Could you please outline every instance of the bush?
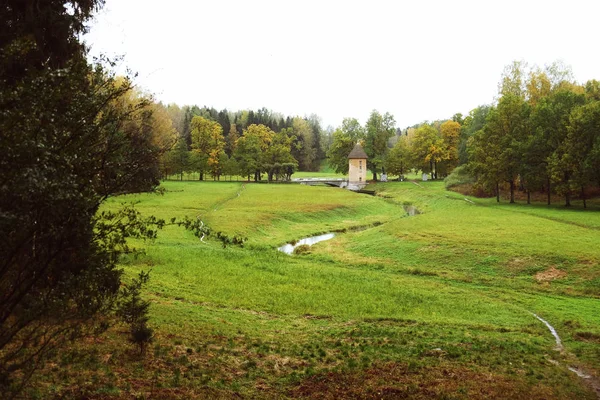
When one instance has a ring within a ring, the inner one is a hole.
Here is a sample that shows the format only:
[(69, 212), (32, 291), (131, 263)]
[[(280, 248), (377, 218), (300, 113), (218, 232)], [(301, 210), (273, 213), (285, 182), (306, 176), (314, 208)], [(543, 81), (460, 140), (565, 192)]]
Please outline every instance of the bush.
[(310, 246), (308, 245), (299, 245), (301, 246), (297, 246), (294, 250), (294, 254), (300, 255), (305, 254), (309, 254), (310, 252)]
[(471, 175), (469, 170), (468, 165), (461, 165), (453, 170), (451, 174), (444, 179), (445, 188), (449, 189), (455, 186), (467, 184), (472, 184), (476, 182), (475, 176)]

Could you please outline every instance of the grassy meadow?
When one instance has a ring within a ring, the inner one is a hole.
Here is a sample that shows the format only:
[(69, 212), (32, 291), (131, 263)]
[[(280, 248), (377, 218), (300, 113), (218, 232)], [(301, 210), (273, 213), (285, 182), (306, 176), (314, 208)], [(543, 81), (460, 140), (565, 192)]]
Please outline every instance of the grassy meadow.
[[(119, 326), (64, 355), (54, 366), (48, 367), (30, 395), (103, 398), (434, 398), (593, 399), (600, 369), (600, 202), (591, 200), (589, 208), (496, 203), (494, 199), (475, 199), (444, 190), (443, 182), (393, 182), (371, 185), (376, 197), (334, 188), (237, 182), (186, 182), (164, 181), (165, 194), (128, 195), (110, 199), (105, 208), (115, 208), (124, 202), (135, 202), (142, 213), (167, 219), (186, 216), (199, 218), (215, 232), (248, 237), (244, 247), (224, 247), (211, 234), (204, 243), (181, 227), (167, 226), (153, 243), (133, 243), (145, 250), (145, 255), (124, 257), (121, 264), (129, 277), (143, 270), (152, 272), (144, 293), (151, 302), (151, 325), (155, 330), (155, 341), (144, 358), (125, 342), (127, 328)], [(313, 245), (308, 254), (287, 256), (276, 248), (295, 239), (327, 232), (337, 232), (333, 239)], [(560, 336), (565, 348), (559, 351), (549, 329), (533, 313), (550, 322)], [(421, 214), (407, 216), (405, 205), (416, 206)], [(569, 370), (570, 366), (592, 377), (584, 380)]]

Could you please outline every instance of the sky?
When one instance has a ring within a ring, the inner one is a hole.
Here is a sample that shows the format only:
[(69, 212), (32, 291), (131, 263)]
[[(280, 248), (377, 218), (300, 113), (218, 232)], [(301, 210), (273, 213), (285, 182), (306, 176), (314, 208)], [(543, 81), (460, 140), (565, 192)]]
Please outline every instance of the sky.
[(600, 79), (600, 53), (598, 49), (597, 17), (600, 13), (600, 1), (505, 0), (473, 1), (422, 1), (245, 0), (188, 1), (184, 0), (106, 0), (104, 8), (96, 14), (84, 39), (91, 48), (91, 55), (124, 56), (115, 71), (122, 74), (127, 68), (136, 73), (135, 83), (164, 103), (205, 106), (231, 110), (267, 108), (285, 115), (298, 116), (319, 115), (324, 126), (338, 127), (344, 118), (353, 117), (364, 123), (373, 109), (394, 115), (398, 127), (404, 128), (421, 122), (450, 118), (456, 113), (468, 114), (475, 106), (494, 103), (503, 68), (517, 59), (542, 67), (558, 60), (570, 66), (577, 81), (583, 83), (590, 79)]

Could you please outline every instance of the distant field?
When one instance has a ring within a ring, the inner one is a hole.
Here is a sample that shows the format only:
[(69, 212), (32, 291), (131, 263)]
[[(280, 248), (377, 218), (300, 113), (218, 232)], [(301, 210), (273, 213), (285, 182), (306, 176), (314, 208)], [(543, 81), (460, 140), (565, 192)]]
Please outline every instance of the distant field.
[[(122, 345), (123, 330), (113, 329), (106, 341), (95, 346), (97, 357), (91, 361), (74, 350), (73, 365), (97, 371), (88, 377), (90, 395), (201, 398), (230, 398), (236, 396), (262, 398), (459, 398), (588, 399), (597, 398), (588, 384), (566, 368), (576, 367), (596, 377), (600, 363), (600, 213), (597, 201), (590, 209), (497, 204), (494, 199), (476, 199), (445, 191), (441, 182), (391, 182), (369, 186), (378, 193), (373, 197), (333, 188), (290, 185), (167, 181), (164, 196), (149, 194), (113, 198), (106, 207), (113, 208), (122, 202), (138, 201), (137, 209), (166, 219), (185, 216), (200, 218), (214, 230), (248, 237), (245, 247), (223, 247), (212, 237), (205, 244), (181, 228), (168, 226), (154, 243), (136, 243), (146, 249), (145, 256), (123, 258), (123, 266), (130, 277), (140, 270), (151, 270), (151, 280), (145, 290), (152, 303), (151, 324), (158, 334), (152, 351), (141, 361)], [(337, 230), (336, 238), (313, 246), (310, 254), (287, 256), (275, 248), (294, 239)], [(67, 392), (83, 374), (74, 370), (71, 376), (56, 378), (55, 393)], [(540, 315), (555, 327), (565, 346), (565, 352), (556, 351), (553, 335), (532, 313)], [(407, 217), (404, 205), (414, 205), (423, 213)], [(109, 353), (111, 362), (101, 361)]]

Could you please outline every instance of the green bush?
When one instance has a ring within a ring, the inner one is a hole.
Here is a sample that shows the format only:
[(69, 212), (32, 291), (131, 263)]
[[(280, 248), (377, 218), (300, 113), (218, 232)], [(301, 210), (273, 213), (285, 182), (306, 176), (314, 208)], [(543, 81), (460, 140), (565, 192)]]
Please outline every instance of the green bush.
[(461, 165), (453, 170), (451, 174), (444, 179), (445, 188), (448, 189), (452, 187), (464, 184), (471, 184), (476, 182), (475, 176), (472, 176), (469, 170), (468, 165)]

